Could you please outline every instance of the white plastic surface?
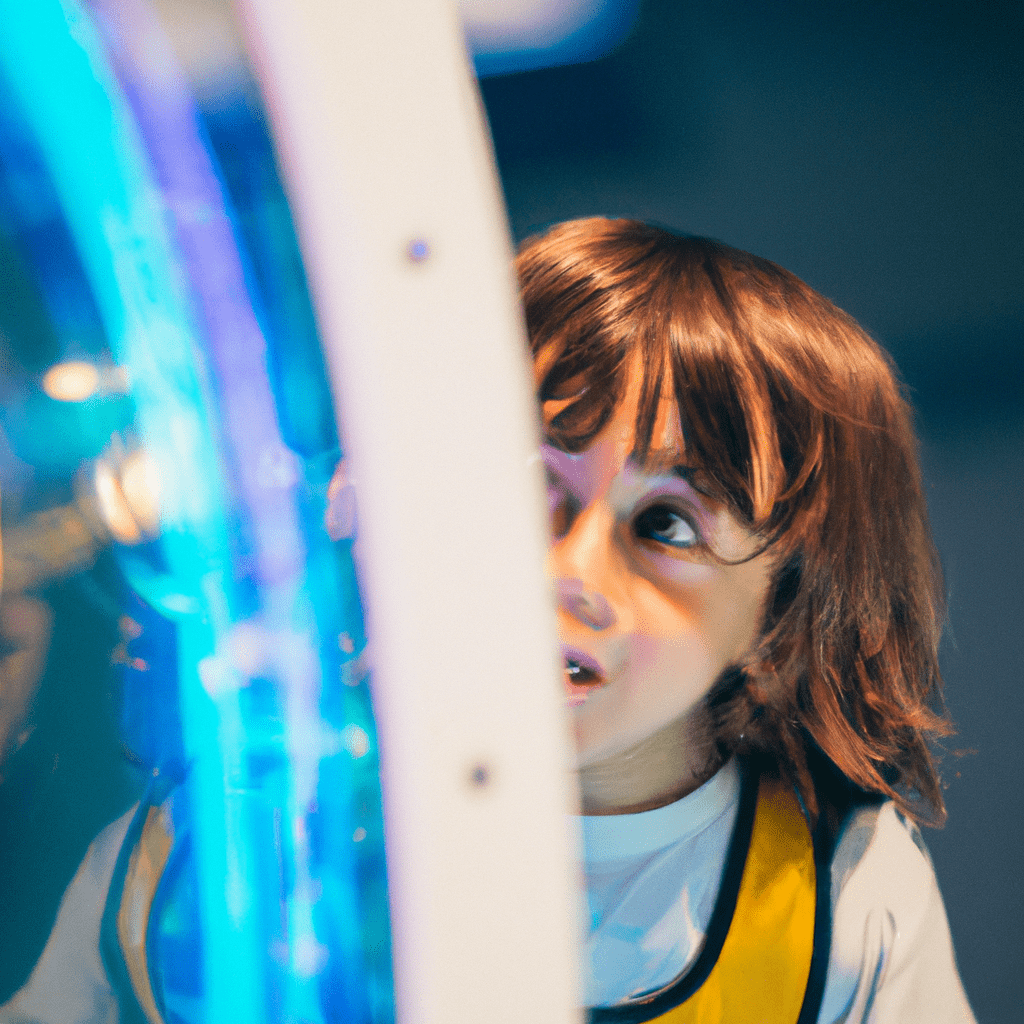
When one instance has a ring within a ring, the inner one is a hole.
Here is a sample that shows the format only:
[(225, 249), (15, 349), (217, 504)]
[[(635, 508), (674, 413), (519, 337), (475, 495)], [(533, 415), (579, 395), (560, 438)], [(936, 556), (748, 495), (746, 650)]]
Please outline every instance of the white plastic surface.
[(300, 235), (356, 486), (382, 745), (399, 1019), (404, 1024), (565, 1024), (579, 1019), (575, 948), (576, 888), (572, 850), (569, 758), (552, 613), (542, 567), (546, 544), (527, 360), (510, 266), (511, 252), (491, 155), (454, 5), (440, 0), (247, 0), (243, 5)]

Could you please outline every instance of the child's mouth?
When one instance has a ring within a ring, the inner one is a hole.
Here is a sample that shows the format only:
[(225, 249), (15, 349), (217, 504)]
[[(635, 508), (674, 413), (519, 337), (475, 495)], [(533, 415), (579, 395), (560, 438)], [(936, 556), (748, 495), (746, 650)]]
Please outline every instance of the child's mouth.
[(565, 650), (564, 655), (566, 690), (568, 707), (576, 707), (585, 703), (590, 693), (604, 685), (605, 681), (600, 665), (593, 659), (575, 650)]

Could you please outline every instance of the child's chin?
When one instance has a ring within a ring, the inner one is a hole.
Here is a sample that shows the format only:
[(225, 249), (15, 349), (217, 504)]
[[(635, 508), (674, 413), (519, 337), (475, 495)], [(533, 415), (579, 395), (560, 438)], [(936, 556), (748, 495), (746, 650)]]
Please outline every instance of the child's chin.
[(582, 708), (587, 704), (592, 690), (581, 687), (576, 687), (566, 693), (566, 707), (571, 711)]
[(612, 760), (626, 748), (625, 744), (607, 740), (608, 738), (595, 735), (592, 729), (587, 729), (587, 723), (578, 719), (573, 724), (574, 755), (573, 762), (576, 772), (597, 767)]

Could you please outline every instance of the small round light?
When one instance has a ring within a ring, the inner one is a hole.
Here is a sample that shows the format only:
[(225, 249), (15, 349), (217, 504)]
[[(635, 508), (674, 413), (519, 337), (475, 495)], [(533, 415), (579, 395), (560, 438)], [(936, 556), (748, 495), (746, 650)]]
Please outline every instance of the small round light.
[(42, 386), (45, 393), (55, 400), (67, 402), (82, 402), (96, 393), (100, 383), (100, 373), (95, 365), (82, 361), (70, 361), (54, 365), (48, 370), (42, 379)]
[(349, 724), (342, 731), (341, 737), (344, 747), (354, 759), (358, 759), (366, 755), (370, 748), (370, 741), (366, 732), (355, 724)]

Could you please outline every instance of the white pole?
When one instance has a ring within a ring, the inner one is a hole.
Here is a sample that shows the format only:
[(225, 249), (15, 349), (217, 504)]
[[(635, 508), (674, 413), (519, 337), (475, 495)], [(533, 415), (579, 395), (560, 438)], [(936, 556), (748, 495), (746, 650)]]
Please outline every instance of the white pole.
[(398, 1014), (401, 1024), (567, 1024), (578, 1019), (569, 759), (550, 603), (542, 569), (546, 541), (525, 348), (510, 267), (510, 247), (488, 142), (454, 4), (437, 0), (244, 0), (244, 11), (300, 235), (359, 499), (360, 532), (382, 744)]

